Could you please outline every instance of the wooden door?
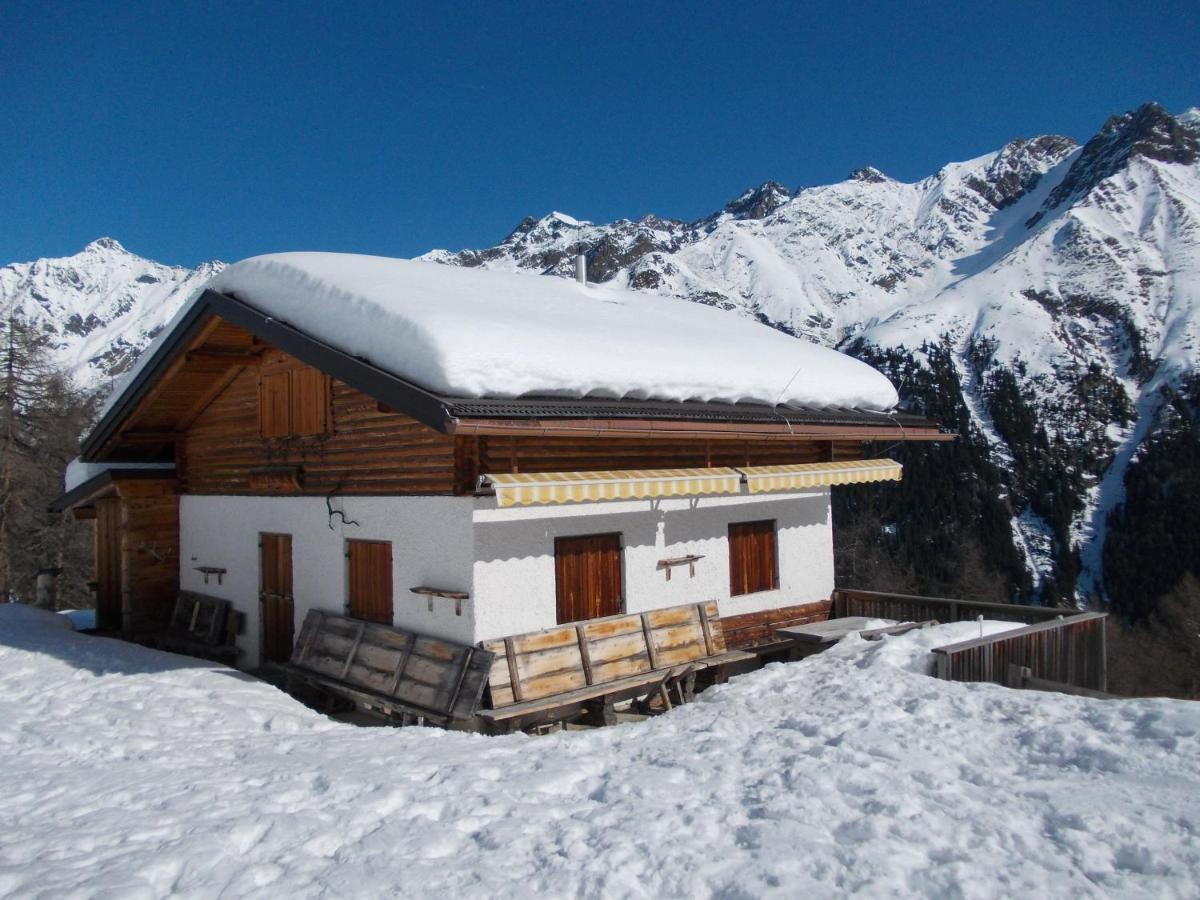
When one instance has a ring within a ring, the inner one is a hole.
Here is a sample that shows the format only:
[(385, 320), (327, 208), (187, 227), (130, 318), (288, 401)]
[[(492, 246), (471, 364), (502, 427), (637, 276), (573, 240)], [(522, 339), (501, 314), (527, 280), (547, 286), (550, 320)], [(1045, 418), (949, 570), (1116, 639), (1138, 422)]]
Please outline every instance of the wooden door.
[(382, 541), (347, 540), (348, 571), (348, 612), (351, 617), (388, 625), (393, 625), (392, 564), (391, 543)]
[(555, 539), (557, 618), (559, 624), (621, 614), (622, 609), (621, 541), (619, 533)]
[(292, 540), (291, 535), (262, 533), (260, 537), (260, 595), (262, 630), (261, 646), (263, 661), (285, 664), (290, 659), (294, 640), (294, 618)]
[(121, 499), (116, 497), (96, 499), (96, 514), (94, 536), (94, 549), (96, 593), (97, 628), (103, 631), (120, 631), (123, 623), (122, 606)]

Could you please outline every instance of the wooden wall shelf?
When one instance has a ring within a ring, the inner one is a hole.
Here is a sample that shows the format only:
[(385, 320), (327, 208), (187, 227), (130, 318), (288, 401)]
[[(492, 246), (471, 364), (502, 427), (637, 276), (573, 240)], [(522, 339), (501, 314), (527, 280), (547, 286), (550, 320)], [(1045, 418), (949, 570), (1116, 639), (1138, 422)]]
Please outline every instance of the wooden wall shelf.
[(667, 581), (671, 580), (672, 570), (674, 567), (687, 564), (689, 568), (689, 577), (695, 577), (695, 563), (704, 558), (704, 555), (693, 554), (684, 556), (677, 557), (659, 560), (657, 564), (657, 568), (664, 569)]
[(455, 600), (455, 615), (462, 616), (462, 602), (470, 597), (468, 592), (447, 590), (425, 586), (410, 587), (410, 592), (427, 597), (429, 613), (433, 611), (433, 598), (435, 597)]

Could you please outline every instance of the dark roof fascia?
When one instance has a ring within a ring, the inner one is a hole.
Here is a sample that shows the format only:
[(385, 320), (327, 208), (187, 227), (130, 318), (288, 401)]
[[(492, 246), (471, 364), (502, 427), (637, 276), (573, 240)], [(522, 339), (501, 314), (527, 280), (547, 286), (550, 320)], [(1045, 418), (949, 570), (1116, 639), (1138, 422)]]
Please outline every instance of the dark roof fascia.
[(55, 499), (47, 509), (51, 512), (61, 512), (72, 508), (90, 499), (100, 491), (121, 481), (174, 479), (176, 470), (160, 467), (142, 469), (126, 468), (104, 471), (83, 482)]
[(243, 328), (268, 343), (319, 369), (391, 408), (398, 410), (443, 433), (447, 431), (448, 409), (444, 398), (381, 369), (368, 361), (336, 349), (289, 324), (266, 314), (237, 298), (212, 291), (205, 291), (215, 312), (222, 319)]
[(492, 399), (445, 398), (451, 414), (461, 419), (648, 419), (757, 424), (789, 424), (873, 427), (895, 429), (898, 433), (908, 429), (938, 430), (938, 423), (919, 415), (900, 410), (886, 413), (855, 409), (824, 409), (690, 401), (678, 402), (643, 400), (617, 400), (593, 398), (524, 397), (506, 400)]
[(138, 373), (119, 399), (83, 442), (80, 457), (85, 461), (95, 461), (93, 455), (104, 445), (181, 349), (194, 336), (210, 314), (244, 329), (264, 341), (331, 375), (388, 406), (403, 412), (443, 433), (447, 430), (448, 415), (445, 401), (436, 395), (380, 369), (367, 361), (340, 351), (234, 297), (206, 289), (185, 317), (155, 352), (154, 356)]
[(178, 347), (187, 343), (203, 326), (210, 309), (201, 297), (174, 327), (172, 333), (155, 351), (153, 356), (136, 374), (132, 384), (126, 386), (111, 407), (81, 443), (80, 458), (86, 462), (95, 462), (94, 454), (103, 446), (128, 413), (134, 408), (145, 392), (170, 364)]

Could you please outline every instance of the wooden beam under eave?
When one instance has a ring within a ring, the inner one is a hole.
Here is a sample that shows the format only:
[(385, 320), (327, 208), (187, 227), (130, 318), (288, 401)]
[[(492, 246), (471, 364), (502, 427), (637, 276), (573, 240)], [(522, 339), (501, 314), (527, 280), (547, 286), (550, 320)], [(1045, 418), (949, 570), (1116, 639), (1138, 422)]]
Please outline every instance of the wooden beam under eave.
[(224, 351), (203, 349), (190, 350), (185, 354), (189, 363), (194, 361), (232, 364), (239, 363), (243, 365), (247, 365), (260, 360), (264, 351), (260, 350), (255, 352)]
[(178, 431), (163, 431), (151, 432), (127, 431), (121, 435), (121, 443), (128, 443), (155, 444), (174, 443), (182, 436)]
[[(187, 363), (187, 352), (183, 352), (174, 358), (165, 371), (142, 397), (135, 408), (125, 418), (126, 427), (117, 431), (105, 443), (96, 456), (102, 458), (112, 451), (115, 446), (120, 443), (123, 435), (154, 403), (174, 378)], [(222, 320), (213, 314), (189, 344), (187, 349), (193, 349), (202, 345), (220, 325)]]
[(583, 438), (639, 438), (779, 441), (808, 440), (951, 441), (958, 436), (931, 427), (926, 429), (873, 426), (819, 425), (793, 422), (789, 424), (698, 422), (671, 420), (614, 420), (610, 419), (554, 420), (461, 419), (451, 421), (447, 431), (453, 435), (566, 437)]
[(195, 421), (245, 369), (246, 365), (233, 365), (216, 381), (176, 423), (176, 431), (185, 432)]
[(71, 510), (72, 517), (77, 521), (94, 520), (97, 516), (97, 512), (94, 506), (90, 507), (76, 507)]

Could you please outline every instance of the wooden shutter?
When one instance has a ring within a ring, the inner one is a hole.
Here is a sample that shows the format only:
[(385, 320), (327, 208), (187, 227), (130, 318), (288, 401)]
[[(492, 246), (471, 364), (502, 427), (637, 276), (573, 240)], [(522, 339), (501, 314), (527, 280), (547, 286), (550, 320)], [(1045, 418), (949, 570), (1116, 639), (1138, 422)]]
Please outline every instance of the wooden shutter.
[(777, 570), (775, 521), (769, 520), (743, 523), (729, 524), (730, 583), (730, 595), (734, 596), (775, 589), (778, 585)]
[(555, 548), (557, 619), (559, 624), (621, 614), (622, 608), (621, 542), (619, 533), (555, 539)]
[(296, 369), (291, 372), (291, 418), (292, 434), (299, 436), (323, 434), (328, 431), (329, 411), (329, 379), (322, 371), (305, 367)]
[(261, 375), (259, 393), (260, 434), (264, 438), (276, 438), (287, 437), (291, 434), (289, 390), (290, 382), (290, 372), (284, 371)]
[(349, 540), (347, 544), (348, 568), (348, 596), (349, 616), (389, 625), (393, 624), (393, 599), (391, 543), (379, 541)]

